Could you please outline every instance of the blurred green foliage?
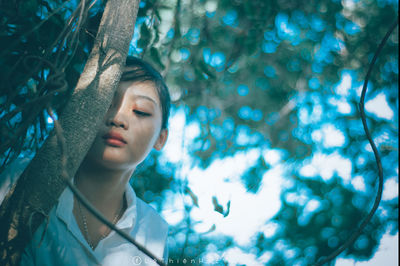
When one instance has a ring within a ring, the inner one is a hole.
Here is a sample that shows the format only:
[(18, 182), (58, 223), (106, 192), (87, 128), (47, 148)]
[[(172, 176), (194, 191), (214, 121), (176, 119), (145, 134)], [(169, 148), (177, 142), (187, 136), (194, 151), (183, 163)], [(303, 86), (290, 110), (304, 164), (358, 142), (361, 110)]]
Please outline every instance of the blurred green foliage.
[[(345, 240), (368, 212), (376, 192), (376, 166), (374, 156), (369, 152), (357, 109), (359, 98), (357, 87), (361, 86), (369, 63), (379, 43), (391, 24), (397, 19), (398, 2), (387, 0), (333, 0), (311, 1), (262, 0), (244, 1), (237, 0), (165, 1), (148, 0), (141, 2), (130, 54), (140, 56), (152, 62), (166, 77), (174, 103), (174, 110), (185, 110), (188, 122), (200, 125), (200, 132), (188, 146), (192, 164), (207, 169), (214, 161), (254, 148), (265, 150), (273, 148), (282, 151), (288, 178), (281, 192), (281, 209), (269, 223), (276, 224), (278, 229), (271, 237), (259, 232), (252, 241), (252, 247), (238, 247), (243, 251), (260, 258), (269, 251), (272, 255), (267, 265), (308, 265), (329, 254)], [(39, 147), (52, 126), (44, 109), (49, 103), (60, 113), (78, 78), (91, 47), (102, 12), (103, 4), (99, 2), (94, 3), (90, 10), (84, 9), (80, 1), (30, 0), (26, 1), (1, 1), (0, 10), (0, 87), (0, 157), (3, 168), (18, 156), (26, 156)], [(232, 237), (210, 234), (215, 228), (201, 235), (193, 229), (195, 222), (191, 215), (193, 208), (198, 208), (196, 198), (183, 174), (182, 165), (176, 165), (160, 160), (160, 154), (154, 153), (145, 162), (132, 180), (132, 184), (140, 197), (162, 211), (167, 195), (188, 195), (192, 200), (184, 203), (184, 217), (171, 228), (171, 265), (185, 264), (182, 259), (194, 258), (198, 263), (209, 254), (216, 252), (220, 254), (237, 245)], [(372, 73), (367, 100), (383, 93), (394, 114), (391, 118), (383, 119), (370, 113), (368, 121), (372, 135), (377, 142), (382, 157), (384, 177), (398, 177), (398, 134), (398, 27), (382, 51)], [(363, 260), (370, 258), (376, 250), (383, 233), (390, 229), (391, 233), (398, 232), (398, 196), (394, 199), (384, 200), (372, 222), (352, 247), (344, 252), (345, 256)], [(363, 191), (356, 190), (337, 173), (327, 180), (317, 175), (312, 178), (302, 175), (301, 168), (317, 154), (336, 154), (351, 161), (351, 177), (361, 176), (366, 184)], [(256, 194), (260, 188), (264, 174), (272, 168), (261, 155), (255, 165), (249, 167), (240, 179), (248, 192)], [(327, 125), (333, 125), (343, 136), (342, 144), (327, 145), (323, 133)], [(230, 206), (221, 205), (213, 196), (214, 210), (228, 217)], [(85, 18), (81, 21), (76, 16), (70, 25), (67, 20), (81, 7)], [(351, 80), (351, 87), (343, 91), (339, 85), (345, 79)], [(60, 82), (66, 82), (68, 89), (58, 92)], [(311, 202), (320, 206), (311, 211), (306, 207)]]

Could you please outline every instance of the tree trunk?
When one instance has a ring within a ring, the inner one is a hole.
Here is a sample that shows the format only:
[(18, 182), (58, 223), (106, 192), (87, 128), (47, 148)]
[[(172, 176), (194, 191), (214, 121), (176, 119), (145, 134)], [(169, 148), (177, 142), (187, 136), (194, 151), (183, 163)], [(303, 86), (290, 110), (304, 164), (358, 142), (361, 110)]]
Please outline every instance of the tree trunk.
[[(121, 68), (125, 61), (134, 29), (139, 4), (139, 0), (108, 0), (102, 17), (94, 45), (87, 62), (71, 98), (59, 118), (65, 139), (66, 149), (63, 155), (57, 143), (57, 137), (54, 130), (4, 200), (0, 208), (0, 265), (13, 265), (18, 264), (23, 250), (30, 240), (33, 233), (43, 221), (57, 201), (59, 196), (64, 189), (65, 185), (61, 176), (61, 171), (66, 170), (68, 177), (72, 179), (90, 147), (99, 126), (111, 102), (121, 74)], [(63, 169), (61, 161), (64, 155), (67, 160), (67, 168)]]

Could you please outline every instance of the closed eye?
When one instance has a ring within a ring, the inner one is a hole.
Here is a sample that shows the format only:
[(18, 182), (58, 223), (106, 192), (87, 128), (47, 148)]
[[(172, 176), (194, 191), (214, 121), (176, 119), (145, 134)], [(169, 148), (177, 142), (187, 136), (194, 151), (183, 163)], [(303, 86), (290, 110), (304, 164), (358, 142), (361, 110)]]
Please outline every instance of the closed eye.
[(136, 115), (145, 117), (146, 116), (151, 116), (151, 114), (149, 113), (138, 110), (136, 110), (134, 109), (133, 111)]

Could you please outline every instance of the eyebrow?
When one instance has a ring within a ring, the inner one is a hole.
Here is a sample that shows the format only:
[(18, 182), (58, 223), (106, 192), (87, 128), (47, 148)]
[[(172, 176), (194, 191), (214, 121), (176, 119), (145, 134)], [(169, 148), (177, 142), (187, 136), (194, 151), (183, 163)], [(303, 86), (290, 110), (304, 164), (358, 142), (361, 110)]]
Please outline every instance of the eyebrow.
[(157, 107), (158, 104), (154, 99), (148, 96), (144, 95), (134, 95), (133, 98), (139, 98), (148, 100), (154, 103), (154, 105), (156, 105)]

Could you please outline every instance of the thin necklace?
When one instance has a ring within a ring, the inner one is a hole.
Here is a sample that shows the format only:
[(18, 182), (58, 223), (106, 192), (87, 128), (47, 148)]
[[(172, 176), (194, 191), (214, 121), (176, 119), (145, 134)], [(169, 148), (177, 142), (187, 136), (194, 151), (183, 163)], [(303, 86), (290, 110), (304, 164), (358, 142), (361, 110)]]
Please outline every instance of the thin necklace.
[[(79, 200), (77, 200), (78, 204), (79, 213), (82, 221), (85, 235), (85, 237), (88, 243), (92, 250), (96, 249), (95, 248), (90, 238), (88, 228), (87, 219), (84, 213), (83, 213), (81, 205)], [(113, 225), (115, 225), (118, 220), (122, 215), (122, 212), (124, 208), (125, 202), (124, 198), (123, 196), (123, 201), (119, 210), (116, 214), (112, 222)], [(111, 231), (111, 230), (112, 229), (108, 228), (107, 232), (102, 234), (100, 240), (98, 241), (100, 241), (106, 237)]]

